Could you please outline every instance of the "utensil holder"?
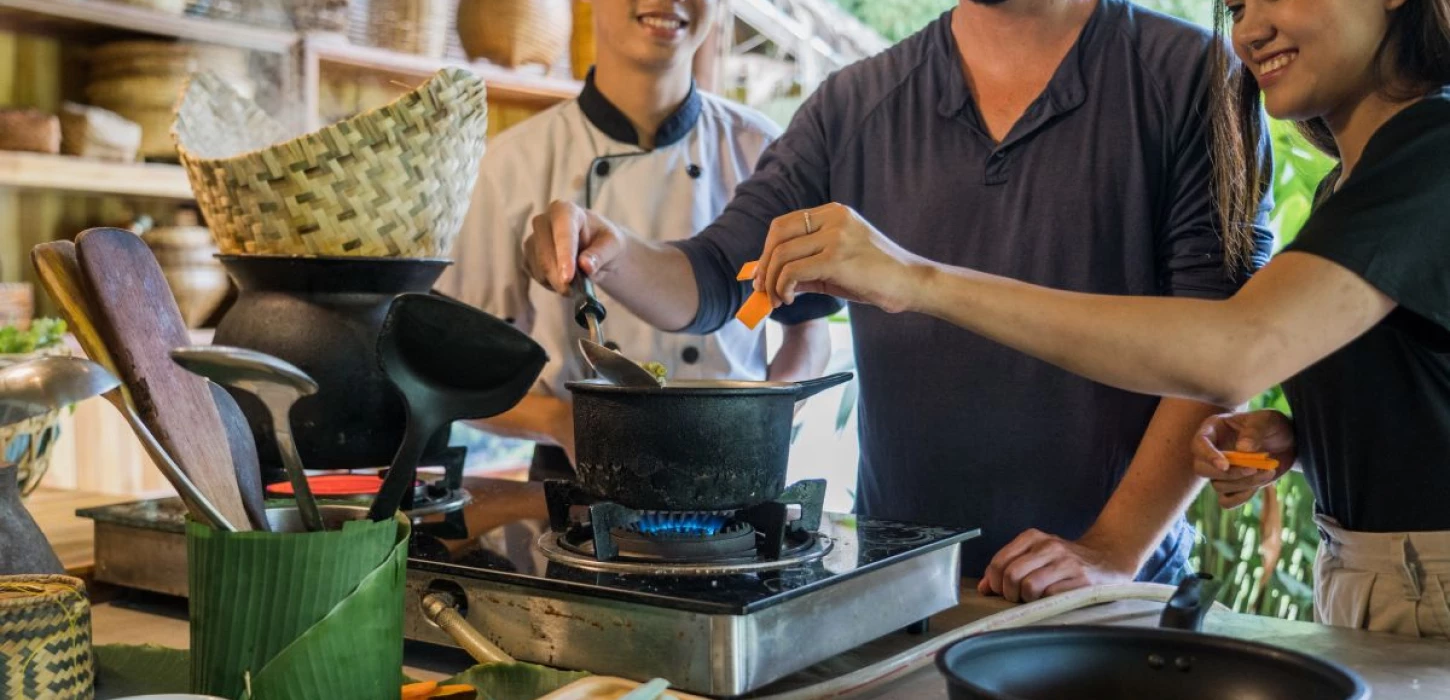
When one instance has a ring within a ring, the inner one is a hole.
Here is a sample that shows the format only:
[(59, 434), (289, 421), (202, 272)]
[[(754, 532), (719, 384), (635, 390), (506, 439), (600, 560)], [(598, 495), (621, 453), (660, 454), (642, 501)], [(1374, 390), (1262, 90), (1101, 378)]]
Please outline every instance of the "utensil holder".
[(191, 682), (192, 692), (235, 699), (376, 698), (397, 696), (403, 680), (403, 596), (409, 523), (401, 517), (391, 521), (369, 522), (364, 507), (322, 506), (326, 531), (304, 532), (296, 508), (271, 508), (267, 515), (273, 531), (222, 532), (192, 521), (187, 526), (190, 598)]

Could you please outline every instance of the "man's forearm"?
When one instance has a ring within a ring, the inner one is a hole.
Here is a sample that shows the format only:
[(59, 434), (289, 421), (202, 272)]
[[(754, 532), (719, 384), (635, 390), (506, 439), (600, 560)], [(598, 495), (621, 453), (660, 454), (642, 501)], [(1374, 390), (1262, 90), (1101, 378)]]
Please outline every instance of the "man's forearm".
[(487, 419), (470, 421), (470, 424), (499, 436), (533, 441), (549, 445), (561, 446), (572, 443), (572, 435), (562, 435), (567, 429), (571, 429), (571, 407), (567, 402), (555, 397), (530, 393), (518, 405), (504, 413)]
[(675, 331), (687, 327), (694, 319), (699, 309), (699, 296), (695, 275), (687, 256), (675, 247), (656, 242), (630, 238), (620, 256), (608, 265), (607, 273), (597, 276), (596, 284), (645, 322), (662, 330)]
[(1129, 468), (1095, 523), (1079, 541), (1110, 553), (1118, 566), (1135, 573), (1144, 564), (1201, 487), (1203, 481), (1192, 472), (1190, 445), (1205, 418), (1223, 411), (1217, 406), (1180, 399), (1163, 399), (1153, 417)]
[(830, 358), (831, 346), (829, 323), (826, 319), (817, 319), (798, 324), (784, 326), (784, 336), (781, 346), (769, 364), (768, 379), (775, 381), (798, 381), (821, 376)]

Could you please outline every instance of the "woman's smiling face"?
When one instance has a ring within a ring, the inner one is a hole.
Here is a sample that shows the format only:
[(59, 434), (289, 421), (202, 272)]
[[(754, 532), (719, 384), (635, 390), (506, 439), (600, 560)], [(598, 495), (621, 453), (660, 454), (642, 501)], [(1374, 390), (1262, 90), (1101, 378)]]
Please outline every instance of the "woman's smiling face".
[(1232, 46), (1262, 88), (1267, 111), (1278, 119), (1304, 120), (1328, 116), (1345, 111), (1379, 88), (1376, 60), (1388, 29), (1391, 13), (1407, 0), (1224, 0), (1225, 9), (1232, 17)]

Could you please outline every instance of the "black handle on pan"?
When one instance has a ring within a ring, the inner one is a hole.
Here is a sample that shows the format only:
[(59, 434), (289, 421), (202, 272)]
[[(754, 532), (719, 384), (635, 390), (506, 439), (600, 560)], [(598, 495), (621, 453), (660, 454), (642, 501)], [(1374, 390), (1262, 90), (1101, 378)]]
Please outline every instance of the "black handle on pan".
[(824, 390), (846, 382), (853, 378), (853, 372), (842, 372), (819, 378), (796, 382), (798, 390), (795, 396), (796, 401), (804, 400)]
[(1174, 594), (1169, 600), (1160, 617), (1159, 626), (1164, 628), (1194, 631), (1200, 631), (1205, 617), (1211, 609), (1220, 586), (1209, 574), (1199, 573), (1182, 581)]

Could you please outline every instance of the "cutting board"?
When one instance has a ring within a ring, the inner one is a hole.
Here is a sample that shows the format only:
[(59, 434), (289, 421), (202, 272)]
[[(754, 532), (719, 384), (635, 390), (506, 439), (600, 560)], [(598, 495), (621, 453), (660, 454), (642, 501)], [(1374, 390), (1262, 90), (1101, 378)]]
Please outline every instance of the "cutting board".
[(217, 509), (238, 530), (252, 529), (235, 475), (227, 433), (208, 382), (180, 368), (171, 359), (170, 350), (191, 344), (180, 311), (152, 252), (135, 233), (123, 229), (99, 228), (82, 232), (76, 242), (81, 270), (94, 296), (94, 322), (132, 396), (139, 415), (162, 446)]

